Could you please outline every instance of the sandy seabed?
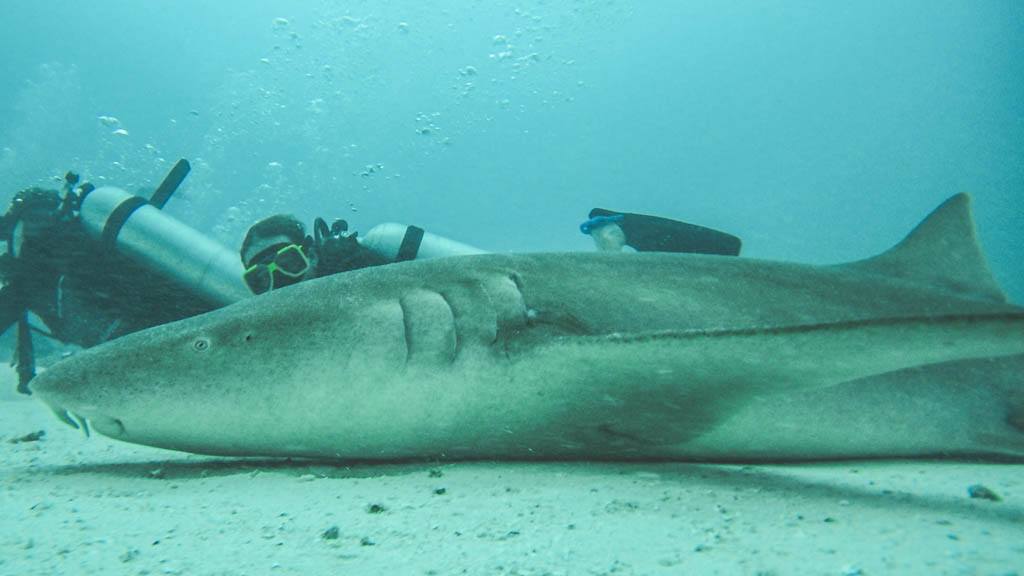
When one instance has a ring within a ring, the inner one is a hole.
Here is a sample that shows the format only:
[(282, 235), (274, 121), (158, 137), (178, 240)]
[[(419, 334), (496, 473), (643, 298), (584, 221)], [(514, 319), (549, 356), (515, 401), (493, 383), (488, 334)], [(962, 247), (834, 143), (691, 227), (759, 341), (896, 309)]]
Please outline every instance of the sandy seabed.
[[(91, 438), (58, 422), (40, 402), (3, 392), (0, 409), (0, 575), (147, 575), (406, 574), (417, 575), (806, 574), (859, 575), (898, 574), (1024, 574), (1024, 465), (939, 461), (880, 461), (777, 465), (719, 465), (688, 463), (485, 462), (378, 464), (335, 464), (203, 457)], [(981, 484), (1001, 500), (970, 498), (967, 487)], [(38, 440), (21, 441), (38, 430), (46, 433)]]

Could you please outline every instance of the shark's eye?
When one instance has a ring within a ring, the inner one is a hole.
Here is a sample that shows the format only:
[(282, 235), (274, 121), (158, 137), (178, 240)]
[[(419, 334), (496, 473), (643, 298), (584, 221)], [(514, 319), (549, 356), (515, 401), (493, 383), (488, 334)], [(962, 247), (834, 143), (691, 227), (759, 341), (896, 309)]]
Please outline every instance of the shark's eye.
[(193, 343), (193, 348), (197, 351), (204, 351), (208, 349), (210, 345), (209, 339), (203, 337), (196, 339)]

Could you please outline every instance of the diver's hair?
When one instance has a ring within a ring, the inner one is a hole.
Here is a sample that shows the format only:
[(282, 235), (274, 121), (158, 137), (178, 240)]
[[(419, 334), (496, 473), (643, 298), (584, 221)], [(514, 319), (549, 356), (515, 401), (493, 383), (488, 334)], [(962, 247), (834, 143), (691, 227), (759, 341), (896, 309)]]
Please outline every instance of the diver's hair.
[(257, 222), (250, 227), (239, 250), (244, 263), (244, 257), (251, 245), (260, 239), (276, 236), (285, 236), (293, 243), (302, 245), (305, 238), (305, 227), (295, 216), (288, 214), (278, 214), (266, 218)]

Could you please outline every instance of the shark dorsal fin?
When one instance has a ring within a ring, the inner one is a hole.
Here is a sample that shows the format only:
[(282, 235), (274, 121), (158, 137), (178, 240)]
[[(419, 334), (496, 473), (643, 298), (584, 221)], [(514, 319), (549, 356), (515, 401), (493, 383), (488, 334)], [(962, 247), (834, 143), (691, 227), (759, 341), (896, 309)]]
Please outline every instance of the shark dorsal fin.
[(974, 297), (1006, 303), (1007, 298), (993, 277), (977, 239), (971, 209), (971, 197), (965, 193), (960, 193), (948, 199), (923, 220), (906, 238), (889, 250), (875, 257), (843, 265), (849, 268), (928, 284)]

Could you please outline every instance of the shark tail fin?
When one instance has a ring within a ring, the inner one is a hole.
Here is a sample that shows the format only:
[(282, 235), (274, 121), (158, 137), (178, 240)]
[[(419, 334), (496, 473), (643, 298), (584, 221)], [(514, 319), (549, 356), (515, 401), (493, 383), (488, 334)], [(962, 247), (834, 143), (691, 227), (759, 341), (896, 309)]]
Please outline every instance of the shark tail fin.
[(963, 192), (948, 199), (923, 220), (910, 234), (893, 248), (875, 257), (842, 265), (847, 268), (924, 283), (976, 298), (1005, 303), (1008, 299), (992, 275), (977, 239), (971, 208), (971, 197)]

